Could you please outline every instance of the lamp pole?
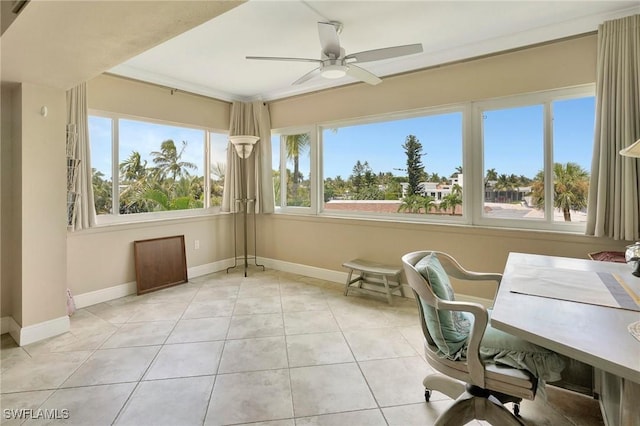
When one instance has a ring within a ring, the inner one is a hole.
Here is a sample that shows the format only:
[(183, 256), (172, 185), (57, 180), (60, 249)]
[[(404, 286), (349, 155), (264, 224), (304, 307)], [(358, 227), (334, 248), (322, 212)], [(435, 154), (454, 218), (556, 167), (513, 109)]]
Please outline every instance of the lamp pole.
[[(255, 201), (255, 199), (248, 200), (248, 183), (246, 179), (246, 161), (251, 155), (254, 145), (260, 139), (255, 136), (246, 136), (240, 135), (238, 136), (230, 136), (230, 140), (233, 145), (240, 160), (239, 168), (240, 176), (239, 182), (240, 184), (240, 198), (236, 198), (235, 201), (242, 210), (243, 222), (243, 240), (244, 276), (247, 277), (248, 261), (248, 205), (249, 201)], [(227, 268), (227, 274), (230, 269), (237, 267), (237, 240), (236, 225), (237, 210), (234, 216), (234, 266)], [(260, 266), (264, 269), (264, 265), (257, 265), (256, 251), (254, 246), (254, 259), (256, 259), (256, 266)], [(255, 242), (255, 230), (256, 224), (254, 215), (254, 244)]]

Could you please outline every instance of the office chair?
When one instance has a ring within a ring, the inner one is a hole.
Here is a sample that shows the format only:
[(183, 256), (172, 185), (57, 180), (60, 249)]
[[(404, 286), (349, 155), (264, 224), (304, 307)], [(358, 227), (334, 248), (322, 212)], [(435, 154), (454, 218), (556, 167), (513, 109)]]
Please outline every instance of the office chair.
[[(469, 281), (496, 281), (499, 285), (502, 275), (466, 271), (454, 258), (442, 252), (418, 251), (403, 255), (402, 261), (408, 282), (415, 294), (425, 340), (425, 352), (427, 361), (431, 367), (443, 374), (432, 374), (424, 378), (425, 398), (428, 403), (432, 390), (437, 390), (457, 401), (437, 418), (435, 425), (441, 426), (463, 425), (474, 419), (485, 420), (495, 425), (523, 425), (519, 418), (519, 404), (522, 399), (534, 400), (538, 380), (526, 370), (502, 366), (482, 361), (479, 349), (489, 320), (488, 310), (478, 303), (455, 301), (448, 277)], [(456, 316), (463, 319), (461, 312), (470, 313), (474, 319), (467, 323), (468, 335), (455, 324), (445, 322)], [(441, 264), (440, 276), (424, 267), (425, 259), (436, 265), (436, 271)], [(505, 407), (504, 403), (514, 403), (514, 415)]]

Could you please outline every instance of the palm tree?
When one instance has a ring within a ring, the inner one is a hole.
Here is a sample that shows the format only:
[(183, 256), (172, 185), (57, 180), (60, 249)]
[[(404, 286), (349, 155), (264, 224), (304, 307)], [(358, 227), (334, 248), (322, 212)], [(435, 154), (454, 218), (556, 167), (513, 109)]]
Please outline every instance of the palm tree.
[(485, 184), (489, 181), (495, 181), (498, 179), (498, 175), (495, 168), (490, 168), (492, 169), (487, 169), (485, 177)]
[(429, 214), (429, 212), (433, 209), (437, 209), (437, 206), (435, 198), (431, 196), (424, 196), (422, 202), (422, 206), (425, 210), (425, 214)]
[[(589, 173), (576, 163), (569, 162), (565, 164), (559, 163), (555, 163), (553, 168), (554, 178), (554, 206), (563, 212), (564, 220), (568, 222), (571, 221), (571, 210), (581, 210), (587, 206), (587, 200), (589, 185)], [(532, 196), (534, 205), (539, 208), (544, 208), (545, 201), (544, 196), (544, 171), (539, 171), (532, 184)]]
[(162, 142), (160, 151), (152, 151), (153, 161), (157, 166), (160, 174), (163, 179), (170, 175), (174, 181), (179, 177), (188, 176), (189, 174), (188, 169), (197, 169), (197, 165), (193, 163), (189, 162), (180, 161), (185, 149), (187, 145), (187, 141), (183, 141), (181, 150), (178, 152), (173, 140), (169, 139)]
[(110, 214), (112, 207), (112, 196), (111, 189), (112, 187), (111, 182), (104, 180), (105, 175), (100, 171), (95, 168), (92, 168), (92, 183), (94, 194), (94, 201), (96, 212), (96, 214)]
[(444, 196), (441, 201), (439, 207), (440, 209), (445, 211), (451, 208), (451, 215), (455, 215), (455, 211), (457, 206), (463, 204), (462, 195), (462, 188), (456, 183), (452, 188), (452, 192)]
[[(504, 191), (505, 195), (505, 200), (508, 193), (513, 190), (514, 186), (512, 181), (508, 175), (504, 174), (500, 174), (498, 177), (494, 188), (498, 191), (498, 195), (502, 192)], [(511, 196), (510, 199), (511, 201)]]
[(402, 202), (398, 208), (398, 212), (416, 213), (420, 213), (420, 209), (424, 207), (424, 197), (417, 194), (412, 194), (405, 197)]
[(146, 169), (147, 161), (142, 162), (140, 153), (136, 151), (132, 151), (129, 157), (121, 163), (119, 165), (119, 169), (122, 175), (121, 179), (124, 181), (136, 181), (142, 179), (146, 176)]
[(294, 194), (297, 193), (298, 185), (302, 179), (299, 169), (299, 157), (306, 152), (310, 145), (310, 137), (309, 133), (302, 133), (304, 134), (288, 135), (286, 137), (285, 144), (287, 158), (293, 160), (293, 167), (294, 165), (292, 180), (293, 187), (292, 190)]

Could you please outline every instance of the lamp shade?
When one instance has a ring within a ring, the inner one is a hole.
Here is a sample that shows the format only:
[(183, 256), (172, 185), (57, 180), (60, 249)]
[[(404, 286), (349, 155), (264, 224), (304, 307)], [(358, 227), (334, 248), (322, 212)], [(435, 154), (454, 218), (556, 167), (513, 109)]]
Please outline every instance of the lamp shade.
[(256, 136), (250, 135), (237, 135), (235, 136), (230, 136), (229, 138), (230, 142), (234, 145), (237, 154), (240, 158), (244, 159), (248, 158), (251, 154), (253, 150), (254, 145), (260, 138)]
[(638, 140), (626, 148), (621, 150), (620, 153), (623, 156), (640, 158), (640, 139), (638, 139)]

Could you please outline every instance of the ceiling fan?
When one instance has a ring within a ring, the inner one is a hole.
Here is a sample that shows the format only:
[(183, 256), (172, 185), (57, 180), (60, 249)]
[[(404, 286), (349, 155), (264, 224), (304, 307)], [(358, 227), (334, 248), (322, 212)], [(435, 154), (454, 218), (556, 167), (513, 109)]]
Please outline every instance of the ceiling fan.
[(422, 43), (376, 49), (345, 55), (345, 50), (341, 47), (338, 35), (342, 32), (343, 25), (339, 22), (331, 21), (329, 22), (318, 22), (318, 28), (321, 47), (321, 59), (278, 57), (246, 56), (246, 59), (263, 60), (314, 62), (320, 65), (291, 84), (297, 85), (305, 82), (318, 75), (331, 79), (336, 79), (348, 75), (359, 80), (372, 85), (379, 84), (382, 80), (372, 73), (354, 64), (382, 60), (423, 52)]

